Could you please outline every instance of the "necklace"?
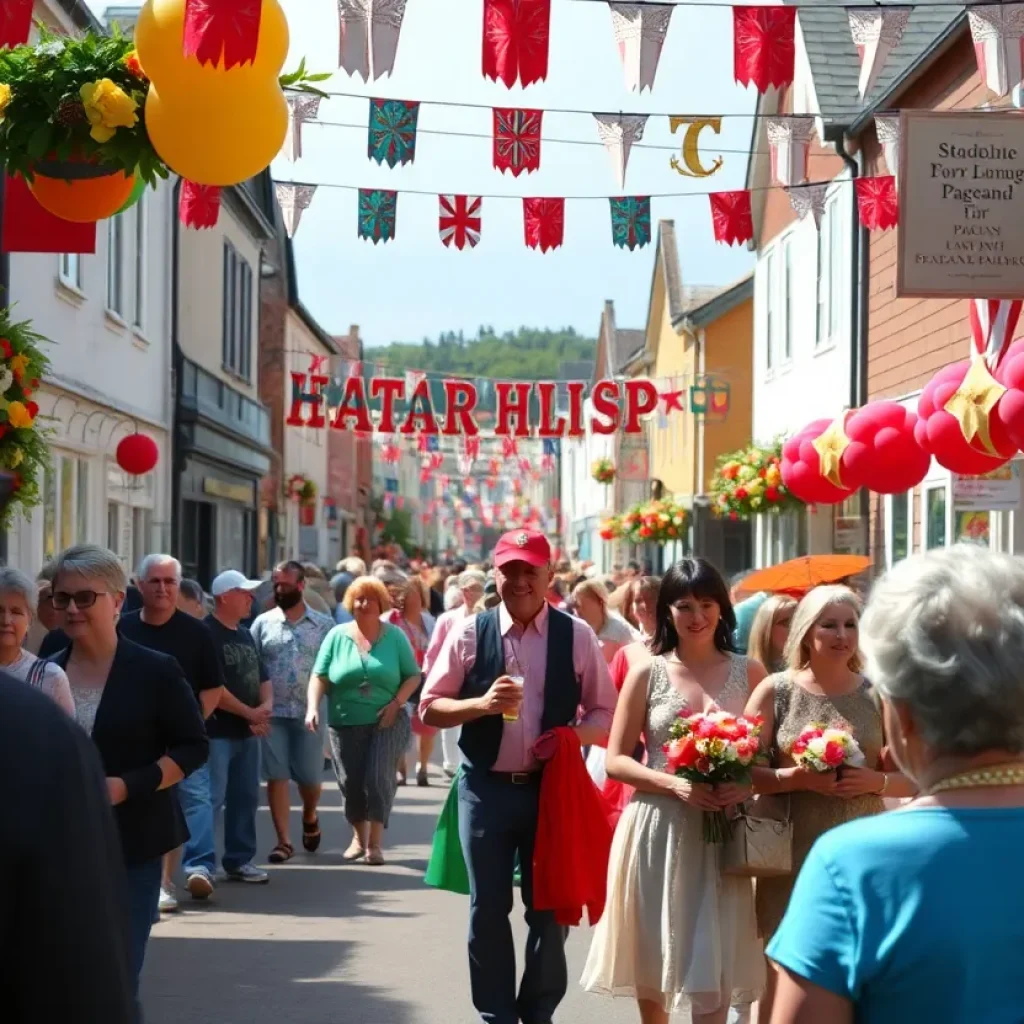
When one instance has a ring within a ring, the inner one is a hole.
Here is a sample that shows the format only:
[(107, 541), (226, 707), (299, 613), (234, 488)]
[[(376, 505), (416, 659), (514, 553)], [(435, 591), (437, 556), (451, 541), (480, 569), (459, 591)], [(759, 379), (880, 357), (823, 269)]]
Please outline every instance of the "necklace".
[(959, 773), (941, 780), (926, 791), (928, 795), (952, 789), (1024, 785), (1024, 764), (1008, 764)]

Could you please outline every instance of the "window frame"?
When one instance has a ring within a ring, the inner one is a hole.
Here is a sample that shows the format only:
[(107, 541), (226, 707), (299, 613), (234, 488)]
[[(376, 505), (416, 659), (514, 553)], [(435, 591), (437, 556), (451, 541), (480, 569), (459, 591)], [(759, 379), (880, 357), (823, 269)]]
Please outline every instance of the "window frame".
[(229, 240), (225, 239), (222, 264), (223, 280), (222, 341), (222, 366), (225, 372), (247, 383), (252, 382), (252, 349), (254, 324), (253, 307), (255, 296), (255, 282), (252, 268)]
[[(78, 293), (83, 293), (83, 254), (77, 253), (60, 253), (58, 257), (58, 280), (60, 284)], [(72, 259), (74, 268), (74, 277), (70, 271)]]
[(795, 290), (793, 286), (793, 245), (794, 237), (793, 232), (788, 232), (782, 241), (781, 282), (782, 288), (781, 305), (785, 318), (782, 334), (782, 349), (780, 365), (785, 365), (791, 362), (793, 358), (793, 332), (795, 304)]
[[(89, 506), (92, 471), (91, 459), (77, 452), (57, 449), (53, 451), (51, 463), (44, 474), (41, 501), (44, 517), (42, 541), (42, 552), (45, 561), (55, 557), (58, 552), (70, 546), (87, 541), (89, 532)], [(65, 502), (65, 486), (69, 481), (71, 489), (70, 499)], [(64, 537), (66, 526), (72, 536)], [(66, 466), (68, 479), (65, 479)], [(85, 494), (80, 493), (84, 486)]]
[(840, 222), (839, 190), (833, 190), (826, 203), (817, 237), (816, 264), (816, 295), (815, 348), (820, 349), (833, 344), (841, 330), (839, 319), (841, 307), (841, 263), (843, 235)]
[[(935, 550), (949, 546), (951, 531), (951, 505), (948, 481), (935, 481), (923, 483), (921, 490), (922, 551)], [(944, 505), (943, 510), (943, 532), (941, 544), (932, 544), (929, 528), (930, 524), (929, 496), (934, 493), (941, 493)]]
[(914, 489), (898, 494), (886, 494), (884, 507), (885, 525), (886, 567), (891, 568), (897, 561), (894, 556), (895, 518), (894, 510), (901, 501), (906, 517), (906, 553), (903, 558), (910, 557), (914, 552), (914, 521), (913, 517)]
[(766, 281), (765, 294), (766, 298), (765, 303), (766, 309), (765, 330), (766, 346), (764, 367), (767, 375), (771, 375), (774, 371), (775, 314), (773, 312), (775, 284), (775, 269), (777, 252), (774, 246), (766, 252), (764, 261)]
[(144, 192), (134, 207), (135, 212), (133, 304), (132, 327), (144, 336), (146, 327), (146, 316), (148, 307), (147, 282), (147, 250), (149, 221), (147, 196)]
[(108, 219), (107, 245), (107, 264), (105, 304), (107, 313), (122, 323), (125, 323), (125, 288), (124, 231), (123, 214), (118, 214)]

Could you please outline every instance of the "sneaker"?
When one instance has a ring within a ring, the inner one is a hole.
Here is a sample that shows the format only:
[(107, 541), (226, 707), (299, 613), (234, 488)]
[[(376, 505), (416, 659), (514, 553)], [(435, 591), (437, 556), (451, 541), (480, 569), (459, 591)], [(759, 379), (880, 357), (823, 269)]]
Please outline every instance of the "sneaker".
[(270, 878), (268, 872), (260, 869), (248, 862), (236, 869), (229, 870), (225, 869), (225, 877), (230, 881), (243, 882), (253, 884), (265, 884), (269, 882)]
[(173, 913), (179, 911), (179, 902), (175, 893), (173, 886), (165, 887), (161, 885), (158, 908), (161, 913)]
[(214, 892), (214, 884), (208, 872), (204, 868), (199, 868), (189, 874), (186, 881), (186, 887), (194, 900), (205, 900)]

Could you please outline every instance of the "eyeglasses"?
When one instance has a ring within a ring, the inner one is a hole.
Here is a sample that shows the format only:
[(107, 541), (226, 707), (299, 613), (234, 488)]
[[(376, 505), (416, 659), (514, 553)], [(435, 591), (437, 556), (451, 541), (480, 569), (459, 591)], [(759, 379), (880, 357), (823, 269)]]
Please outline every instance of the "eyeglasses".
[(52, 596), (52, 602), (55, 609), (60, 610), (66, 610), (73, 600), (77, 610), (87, 609), (93, 606), (98, 598), (106, 592), (98, 592), (91, 590), (82, 590), (72, 593), (55, 591)]

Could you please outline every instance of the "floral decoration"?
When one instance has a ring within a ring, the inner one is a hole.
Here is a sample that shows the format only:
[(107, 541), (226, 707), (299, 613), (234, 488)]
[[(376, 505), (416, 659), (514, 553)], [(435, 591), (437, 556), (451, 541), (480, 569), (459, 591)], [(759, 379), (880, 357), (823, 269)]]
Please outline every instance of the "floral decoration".
[(622, 517), (618, 516), (611, 516), (601, 521), (599, 529), (599, 534), (602, 539), (606, 541), (613, 541), (623, 536)]
[(619, 518), (620, 535), (635, 544), (652, 543), (663, 544), (683, 537), (686, 530), (687, 509), (672, 497), (637, 504)]
[(314, 504), (318, 493), (316, 485), (313, 481), (300, 474), (296, 474), (289, 478), (286, 489), (289, 499), (305, 506)]
[(41, 347), (47, 340), (30, 328), (30, 322), (12, 322), (9, 307), (0, 310), (0, 469), (14, 473), (14, 489), (12, 497), (0, 514), (0, 525), (9, 526), (18, 512), (22, 513), (39, 504), (41, 477), (51, 460), (45, 432), (38, 423), (39, 407), (32, 396), (50, 365)]
[(591, 474), (593, 479), (598, 483), (607, 485), (613, 482), (615, 477), (615, 468), (611, 459), (607, 458), (599, 458), (594, 461), (591, 468)]
[(783, 483), (781, 467), (782, 457), (781, 442), (765, 449), (755, 445), (721, 456), (717, 461), (715, 476), (711, 486), (712, 506), (716, 514), (735, 520), (746, 520), (755, 515), (767, 513), (780, 513), (803, 505)]

